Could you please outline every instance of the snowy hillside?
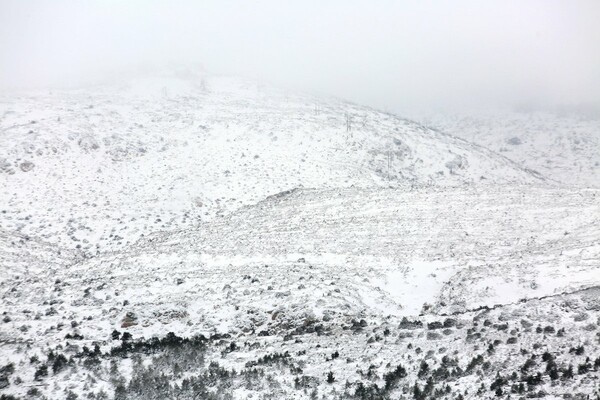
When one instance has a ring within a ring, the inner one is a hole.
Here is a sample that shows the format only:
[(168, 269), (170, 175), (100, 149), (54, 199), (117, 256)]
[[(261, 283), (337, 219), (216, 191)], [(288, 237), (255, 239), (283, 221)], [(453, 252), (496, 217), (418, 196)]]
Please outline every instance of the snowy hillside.
[[(431, 312), (439, 314), (517, 302), (524, 299), (574, 291), (599, 284), (600, 252), (600, 192), (512, 187), (510, 191), (454, 188), (409, 190), (387, 189), (301, 190), (271, 198), (215, 220), (204, 228), (155, 235), (122, 252), (65, 263), (65, 268), (40, 271), (24, 282), (21, 275), (4, 281), (5, 301), (21, 307), (28, 303), (34, 309), (43, 300), (60, 299), (58, 313), (83, 318), (95, 303), (110, 312), (98, 315), (89, 334), (100, 340), (118, 326), (128, 311), (138, 315), (141, 326), (134, 331), (145, 337), (160, 328), (189, 334), (196, 330), (222, 333), (244, 331), (247, 306), (262, 313), (279, 309), (282, 315), (312, 313), (319, 317), (344, 310), (345, 315), (376, 314), (407, 316)], [(155, 319), (159, 309), (174, 311), (177, 318)], [(270, 324), (263, 317), (260, 324), (251, 326), (250, 330), (271, 329)], [(328, 295), (317, 302), (311, 301), (322, 293)], [(47, 283), (58, 281), (59, 290)], [(42, 332), (31, 330), (34, 336)]]
[[(204, 229), (156, 235), (133, 247), (133, 252), (146, 255), (177, 257), (200, 254), (205, 259), (240, 264), (247, 260), (269, 263), (285, 262), (301, 258), (320, 261), (328, 271), (338, 268), (356, 270), (359, 277), (373, 276), (384, 292), (389, 291), (392, 298), (384, 300), (414, 314), (419, 312), (424, 304), (437, 302), (436, 281), (453, 288), (453, 294), (444, 299), (444, 307), (460, 309), (513, 302), (529, 297), (546, 295), (599, 283), (597, 274), (600, 256), (600, 192), (596, 190), (571, 190), (513, 186), (463, 188), (304, 190), (283, 193), (215, 221)], [(456, 293), (463, 287), (462, 297)]]
[[(590, 183), (596, 171), (564, 184), (572, 165), (553, 163), (540, 174), (531, 170), (552, 153), (539, 154), (527, 162), (501, 147), (494, 151), (446, 133), (372, 109), (337, 100), (290, 93), (237, 78), (178, 76), (170, 75), (77, 90), (1, 94), (0, 108), (0, 400), (43, 399), (161, 400), (236, 399), (412, 399), (573, 398), (600, 394), (600, 190)], [(594, 160), (591, 136), (566, 158), (585, 164)], [(537, 149), (533, 133), (520, 136), (524, 156)]]
[(491, 149), (522, 165), (550, 178), (569, 185), (589, 186), (600, 187), (600, 118), (586, 115), (568, 114), (559, 114), (547, 112), (506, 112), (489, 112), (469, 115), (453, 114), (439, 114), (417, 118), (426, 125)]
[(12, 275), (19, 276), (40, 273), (40, 272), (47, 273), (48, 269), (53, 270), (60, 269), (76, 260), (77, 256), (74, 252), (56, 247), (30, 237), (17, 234), (18, 233), (0, 230), (0, 265), (2, 265), (2, 278), (5, 279)]
[(0, 228), (28, 235), (71, 249), (80, 248), (91, 254), (123, 248), (149, 232), (195, 226), (211, 216), (259, 201), (269, 195), (297, 187), (315, 187), (384, 186), (395, 183), (454, 185), (483, 181), (487, 183), (525, 183), (541, 181), (537, 175), (486, 149), (381, 112), (339, 101), (292, 94), (240, 79), (212, 77), (201, 78), (168, 76), (130, 80), (123, 83), (76, 90), (2, 95), (0, 99)]
[[(249, 375), (252, 365), (266, 364), (262, 372), (279, 376), (271, 388), (280, 396), (306, 398), (301, 388), (317, 389), (328, 398), (361, 397), (360, 385), (379, 385), (400, 361), (409, 376), (384, 393), (398, 393), (415, 384), (425, 386), (432, 371), (419, 373), (422, 363), (461, 369), (452, 380), (435, 378), (432, 390), (443, 390), (450, 381), (453, 389), (492, 398), (496, 389), (488, 389), (498, 371), (505, 376), (529, 358), (519, 348), (541, 354), (545, 351), (562, 360), (555, 373), (568, 375), (568, 363), (585, 364), (584, 357), (573, 358), (568, 349), (583, 344), (589, 356), (600, 357), (596, 336), (600, 319), (596, 293), (600, 280), (600, 191), (522, 186), (489, 186), (480, 188), (362, 189), (297, 190), (283, 193), (214, 220), (201, 229), (155, 234), (124, 251), (66, 263), (65, 267), (7, 279), (2, 282), (2, 297), (7, 321), (3, 324), (5, 340), (19, 339), (14, 345), (4, 347), (5, 356), (16, 361), (21, 372), (29, 362), (15, 345), (28, 343), (30, 354), (43, 354), (47, 346), (76, 360), (55, 372), (66, 379), (65, 384), (55, 381), (51, 393), (97, 391), (106, 386), (84, 378), (90, 374), (107, 379), (139, 374), (145, 370), (107, 354), (123, 352), (171, 370), (173, 363), (153, 354), (169, 354), (170, 350), (144, 340), (172, 332), (174, 341), (202, 334), (199, 344), (204, 360), (187, 371), (194, 377), (211, 363)], [(226, 392), (241, 398), (253, 393), (265, 395), (264, 379), (245, 387), (242, 376), (232, 379)], [(544, 380), (532, 386), (559, 394), (571, 385), (586, 385), (585, 374), (554, 389)], [(479, 367), (471, 358), (480, 353), (492, 364), (484, 368), (494, 371), (474, 380), (472, 375)], [(321, 386), (330, 370), (339, 382), (349, 381), (351, 386), (332, 384)], [(121, 332), (128, 332), (134, 339), (119, 340)], [(294, 381), (304, 376), (307, 381), (298, 388)], [(90, 356), (100, 367), (85, 366)], [(33, 379), (35, 366), (22, 379)], [(571, 304), (567, 310), (560, 306), (563, 298)], [(98, 344), (97, 355), (85, 352)], [(544, 346), (536, 347), (538, 338), (544, 336)], [(135, 399), (151, 395), (143, 389)], [(138, 348), (125, 344), (136, 338)], [(364, 378), (373, 365), (372, 378)], [(159, 346), (150, 353), (145, 346)]]

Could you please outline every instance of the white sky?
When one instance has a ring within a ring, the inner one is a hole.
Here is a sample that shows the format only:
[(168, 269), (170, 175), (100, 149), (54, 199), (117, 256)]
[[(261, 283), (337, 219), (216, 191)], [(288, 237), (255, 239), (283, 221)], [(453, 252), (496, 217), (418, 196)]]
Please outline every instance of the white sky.
[(600, 1), (554, 0), (473, 0), (355, 1), (351, 0), (251, 1), (178, 1), (126, 0), (120, 1), (0, 0), (0, 87), (27, 86), (76, 85), (111, 73), (174, 66), (202, 65), (211, 73), (241, 75), (264, 80), (285, 87), (328, 93), (377, 107), (395, 110), (411, 106), (434, 106), (462, 103), (468, 104), (541, 101), (563, 103), (600, 102)]

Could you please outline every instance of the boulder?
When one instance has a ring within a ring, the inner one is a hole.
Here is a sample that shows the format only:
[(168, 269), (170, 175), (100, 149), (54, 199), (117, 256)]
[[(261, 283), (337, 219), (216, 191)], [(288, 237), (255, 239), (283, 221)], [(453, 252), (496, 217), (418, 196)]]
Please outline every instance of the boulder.
[(124, 317), (121, 322), (121, 327), (123, 328), (127, 328), (138, 324), (138, 320), (136, 315), (132, 312), (127, 312), (127, 313)]

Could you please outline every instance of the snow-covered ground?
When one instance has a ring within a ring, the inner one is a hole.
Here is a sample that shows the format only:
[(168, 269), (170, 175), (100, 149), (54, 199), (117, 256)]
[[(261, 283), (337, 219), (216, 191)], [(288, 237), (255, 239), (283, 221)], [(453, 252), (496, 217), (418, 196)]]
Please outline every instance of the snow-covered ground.
[(582, 114), (570, 112), (530, 111), (499, 111), (495, 110), (469, 114), (463, 113), (446, 113), (423, 115), (416, 117), (419, 121), (428, 126), (478, 144), (497, 152), (518, 163), (566, 185), (591, 186), (600, 187), (600, 115)]
[(596, 395), (600, 378), (600, 190), (591, 184), (596, 171), (584, 169), (566, 185), (564, 168), (533, 172), (537, 164), (506, 156), (454, 136), (378, 111), (337, 100), (290, 93), (236, 78), (169, 76), (139, 79), (79, 90), (2, 94), (0, 105), (0, 395), (55, 399), (225, 399), (334, 398), (343, 399), (545, 397)]
[[(422, 313), (452, 313), (572, 291), (598, 284), (600, 263), (600, 191), (592, 190), (537, 189), (530, 187), (490, 190), (457, 188), (300, 190), (277, 196), (222, 217), (199, 229), (156, 234), (125, 250), (88, 259), (75, 259), (66, 265), (48, 265), (47, 269), (3, 280), (5, 306), (12, 316), (22, 307), (37, 308), (50, 300), (60, 305), (52, 319), (68, 318), (78, 320), (104, 309), (91, 323), (83, 321), (77, 329), (95, 341), (105, 339), (130, 311), (138, 316), (140, 324), (131, 331), (147, 338), (163, 329), (186, 335), (201, 332), (235, 333), (273, 329), (266, 314), (274, 311), (296, 322), (307, 312), (316, 315), (355, 314), (413, 316)], [(26, 316), (15, 316), (11, 326), (17, 331), (22, 323), (34, 323), (23, 337), (43, 335), (49, 322)], [(177, 318), (156, 318), (158, 308), (176, 314)], [(261, 315), (259, 324), (248, 320), (248, 310)]]
[(269, 195), (297, 187), (326, 187), (377, 186), (405, 182), (419, 184), (454, 185), (480, 181), (529, 183), (541, 179), (504, 158), (485, 149), (388, 114), (337, 100), (288, 93), (241, 79), (213, 77), (197, 78), (141, 78), (121, 83), (77, 90), (0, 95), (0, 228), (32, 236), (71, 249), (80, 248), (91, 254), (123, 248), (149, 232), (197, 226), (213, 215), (254, 203)]

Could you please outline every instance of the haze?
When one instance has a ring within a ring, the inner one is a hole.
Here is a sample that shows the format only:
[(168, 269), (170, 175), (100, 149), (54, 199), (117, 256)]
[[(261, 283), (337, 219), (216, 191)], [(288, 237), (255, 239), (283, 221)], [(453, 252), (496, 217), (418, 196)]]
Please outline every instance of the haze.
[(200, 1), (2, 1), (0, 5), (0, 88), (76, 86), (123, 74), (133, 74), (176, 67), (201, 68), (211, 73), (240, 75), (265, 81), (284, 87), (336, 95), (361, 103), (390, 110), (399, 110), (413, 107), (534, 102), (565, 104), (600, 103), (600, 2), (596, 1), (319, 1)]

